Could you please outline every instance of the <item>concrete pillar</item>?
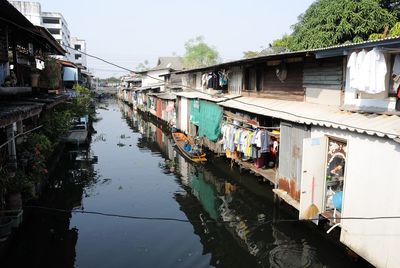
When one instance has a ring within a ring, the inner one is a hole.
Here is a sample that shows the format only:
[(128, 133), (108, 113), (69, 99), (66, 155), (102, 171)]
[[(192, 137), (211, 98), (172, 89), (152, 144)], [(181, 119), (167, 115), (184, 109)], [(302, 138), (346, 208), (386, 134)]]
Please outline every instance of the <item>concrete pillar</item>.
[(11, 141), (8, 144), (8, 155), (10, 166), (17, 168), (16, 146), (15, 144), (14, 125), (15, 123), (6, 127), (7, 139), (7, 140)]
[(23, 123), (21, 119), (20, 121), (19, 121), (16, 123), (17, 131), (16, 133), (19, 134), (23, 133)]

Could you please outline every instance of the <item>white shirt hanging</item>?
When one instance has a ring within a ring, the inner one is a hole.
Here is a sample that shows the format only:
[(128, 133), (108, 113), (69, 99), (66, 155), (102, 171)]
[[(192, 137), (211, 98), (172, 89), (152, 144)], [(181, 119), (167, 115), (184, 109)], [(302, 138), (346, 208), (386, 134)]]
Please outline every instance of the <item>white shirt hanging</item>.
[(360, 90), (364, 89), (365, 92), (371, 94), (376, 94), (385, 91), (386, 77), (387, 69), (385, 57), (383, 53), (376, 48), (374, 48), (370, 51), (369, 51), (365, 57), (364, 64), (365, 70), (364, 75), (366, 75), (365, 79), (368, 82), (364, 88), (360, 88)]
[(365, 67), (364, 60), (365, 62), (365, 57), (367, 53), (365, 49), (362, 49), (357, 55), (355, 67), (355, 74), (356, 78), (354, 82), (354, 88), (359, 89), (357, 90), (363, 91), (367, 84), (367, 80), (368, 76), (366, 73), (367, 71)]
[(357, 88), (356, 84), (357, 78), (356, 62), (357, 60), (357, 52), (352, 52), (348, 60), (347, 67), (349, 70), (349, 84), (350, 88)]

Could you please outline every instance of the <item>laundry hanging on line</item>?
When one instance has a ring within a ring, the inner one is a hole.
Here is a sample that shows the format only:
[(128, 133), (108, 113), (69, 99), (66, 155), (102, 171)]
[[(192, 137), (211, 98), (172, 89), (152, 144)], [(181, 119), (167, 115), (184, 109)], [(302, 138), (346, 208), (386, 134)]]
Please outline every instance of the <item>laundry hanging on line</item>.
[(353, 52), (350, 56), (348, 62), (347, 67), (349, 71), (349, 85), (350, 87), (369, 94), (377, 94), (381, 92), (385, 91), (386, 85), (386, 75), (388, 70), (387, 67), (385, 56), (382, 51), (377, 48), (374, 48), (370, 51), (362, 50), (359, 52)]

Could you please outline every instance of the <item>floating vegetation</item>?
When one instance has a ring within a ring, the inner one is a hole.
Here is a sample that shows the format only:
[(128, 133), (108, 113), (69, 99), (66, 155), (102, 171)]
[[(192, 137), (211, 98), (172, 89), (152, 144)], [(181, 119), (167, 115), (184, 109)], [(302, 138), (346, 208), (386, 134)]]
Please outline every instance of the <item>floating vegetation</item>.
[(102, 133), (98, 135), (93, 139), (93, 142), (97, 142), (101, 141), (104, 142), (106, 141), (106, 134), (104, 133)]
[(122, 147), (127, 146), (123, 143), (119, 142), (117, 144), (118, 147)]

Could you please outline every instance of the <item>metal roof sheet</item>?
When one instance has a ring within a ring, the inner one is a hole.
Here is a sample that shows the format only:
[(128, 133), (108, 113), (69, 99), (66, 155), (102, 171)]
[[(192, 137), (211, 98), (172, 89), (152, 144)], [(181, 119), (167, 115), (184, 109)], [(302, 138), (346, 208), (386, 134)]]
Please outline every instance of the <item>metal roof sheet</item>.
[(163, 92), (159, 93), (149, 93), (146, 95), (151, 96), (155, 96), (160, 99), (167, 100), (174, 100), (176, 99), (176, 95), (172, 93), (168, 92)]
[(365, 133), (369, 135), (376, 135), (380, 137), (388, 137), (394, 139), (400, 139), (400, 117), (397, 115), (364, 114), (345, 111), (341, 111), (339, 107), (301, 102), (279, 100), (249, 97), (241, 97), (236, 99), (224, 101), (219, 103), (220, 106), (246, 111), (252, 113), (278, 118), (289, 121), (311, 125), (323, 126), (346, 130), (361, 133)]
[(311, 54), (314, 54), (319, 57), (324, 57), (324, 55), (335, 56), (345, 56), (345, 50), (367, 48), (377, 46), (393, 46), (398, 47), (400, 44), (400, 36), (394, 36), (381, 39), (364, 41), (353, 43), (348, 43), (326, 47), (310, 49), (295, 51), (290, 51), (278, 53), (273, 53), (266, 55), (258, 56), (249, 58), (230, 61), (208, 66), (184, 70), (178, 71), (174, 73), (181, 74), (190, 73), (221, 68), (224, 68), (233, 65), (256, 62), (266, 60), (271, 60), (281, 58), (304, 56)]
[(217, 103), (220, 102), (239, 97), (239, 95), (228, 95), (210, 94), (197, 91), (185, 91), (183, 92), (178, 92), (174, 93), (175, 95), (183, 97), (190, 99), (200, 99), (209, 101)]

